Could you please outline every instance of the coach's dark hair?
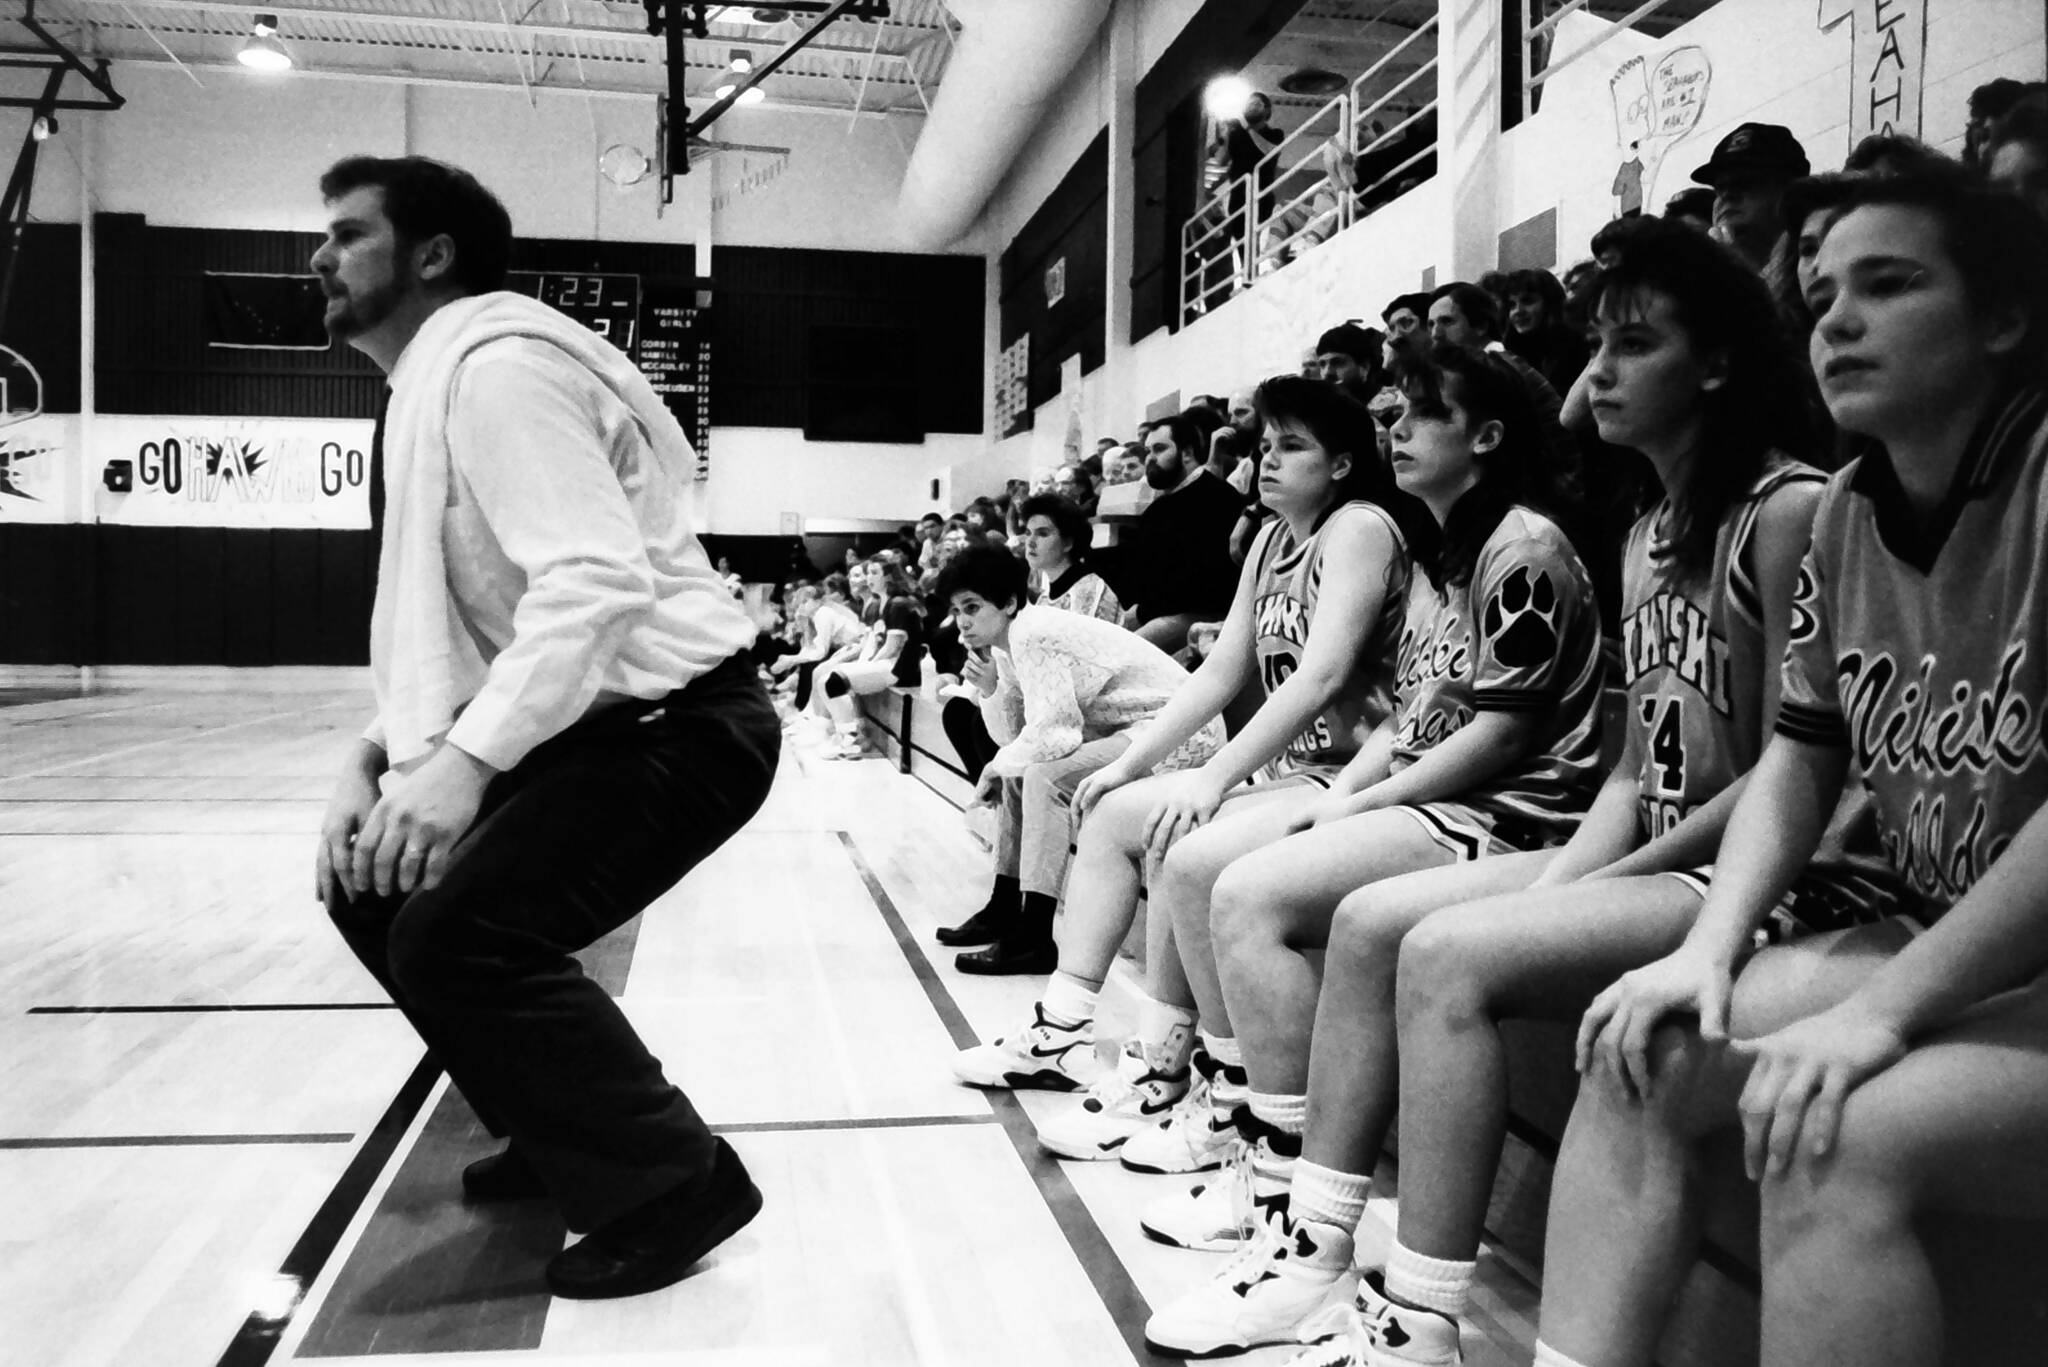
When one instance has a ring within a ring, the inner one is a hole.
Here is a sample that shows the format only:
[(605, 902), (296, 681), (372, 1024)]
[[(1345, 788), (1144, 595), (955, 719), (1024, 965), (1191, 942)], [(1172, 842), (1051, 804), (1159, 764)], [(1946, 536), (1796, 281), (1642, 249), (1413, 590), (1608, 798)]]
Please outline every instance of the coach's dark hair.
[(465, 294), (477, 294), (502, 289), (510, 260), (512, 235), (510, 217), (502, 203), (465, 170), (421, 156), (384, 158), (355, 155), (333, 164), (319, 180), (322, 197), (331, 202), (365, 186), (381, 189), (384, 210), (402, 244), (413, 245), (445, 234), (454, 246), (454, 264), (447, 278)]
[(1262, 424), (1305, 430), (1331, 458), (1349, 457), (1349, 470), (1337, 484), (1331, 507), (1353, 500), (1373, 502), (1393, 517), (1412, 553), (1419, 554), (1435, 546), (1439, 536), (1433, 519), (1420, 501), (1400, 490), (1379, 451), (1376, 422), (1365, 406), (1338, 386), (1292, 374), (1280, 374), (1261, 382), (1252, 399)]
[(848, 577), (842, 572), (834, 572), (825, 576), (820, 585), (821, 592), (828, 598), (835, 598), (844, 603), (850, 599), (851, 593)]
[(1858, 180), (1848, 189), (1829, 227), (1830, 233), (1859, 208), (1892, 207), (1922, 210), (1935, 219), (1944, 245), (1961, 278), (1968, 300), (1986, 313), (2016, 307), (2026, 312), (2026, 331), (2005, 364), (2009, 381), (2036, 384), (2048, 379), (2048, 225), (2015, 195), (1958, 171)]
[(1478, 483), (1455, 503), (1441, 530), (1440, 544), (1429, 555), (1418, 549), (1415, 558), (1438, 588), (1469, 583), (1481, 549), (1508, 511), (1520, 504), (1554, 516), (1566, 503), (1564, 484), (1567, 473), (1557, 468), (1527, 384), (1506, 360), (1481, 350), (1439, 343), (1422, 355), (1406, 357), (1396, 372), (1410, 412), (1422, 417), (1446, 419), (1455, 403), (1474, 425), (1496, 420), (1503, 428), (1500, 443), (1477, 456)]
[(1686, 574), (1704, 574), (1711, 566), (1720, 523), (1758, 478), (1774, 450), (1799, 459), (1821, 462), (1825, 448), (1825, 426), (1810, 372), (1780, 325), (1768, 286), (1732, 252), (1694, 229), (1661, 220), (1646, 220), (1618, 245), (1614, 266), (1603, 271), (1590, 303), (1593, 317), (1624, 321), (1643, 312), (1650, 292), (1667, 297), (1696, 356), (1725, 368), (1725, 382), (1699, 396), (1702, 422), (1699, 450), (1686, 466), (1682, 488), (1670, 488), (1669, 555)]
[(1051, 522), (1056, 533), (1068, 544), (1070, 561), (1078, 563), (1087, 556), (1092, 537), (1090, 520), (1077, 504), (1063, 495), (1049, 492), (1033, 495), (1022, 502), (1019, 509), (1019, 523), (1024, 524), (1034, 517), (1043, 516)]
[(948, 605), (956, 592), (971, 591), (996, 607), (1014, 606), (1020, 609), (1029, 601), (1029, 572), (1022, 559), (1002, 548), (984, 544), (967, 547), (951, 560), (939, 572), (934, 589), (935, 602)]

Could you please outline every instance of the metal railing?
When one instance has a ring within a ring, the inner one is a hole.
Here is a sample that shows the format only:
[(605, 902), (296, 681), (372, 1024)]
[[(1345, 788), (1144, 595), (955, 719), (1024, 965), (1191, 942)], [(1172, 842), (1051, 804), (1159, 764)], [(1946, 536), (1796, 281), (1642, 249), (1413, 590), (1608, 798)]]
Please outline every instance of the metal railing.
[(1613, 26), (1585, 45), (1567, 54), (1559, 61), (1552, 60), (1558, 26), (1569, 16), (1588, 9), (1596, 0), (1563, 0), (1557, 9), (1539, 22), (1528, 25), (1524, 34), (1520, 109), (1524, 119), (1535, 112), (1541, 86), (1557, 74), (1597, 51), (1618, 34), (1631, 29), (1666, 5), (1669, 0), (1645, 0), (1625, 15), (1608, 21)]
[[(1433, 16), (1259, 159), (1252, 170), (1218, 185), (1181, 229), (1179, 315), (1183, 325), (1347, 228), (1435, 172), (1439, 18)], [(1410, 61), (1427, 51), (1413, 71), (1402, 72), (1403, 57)]]

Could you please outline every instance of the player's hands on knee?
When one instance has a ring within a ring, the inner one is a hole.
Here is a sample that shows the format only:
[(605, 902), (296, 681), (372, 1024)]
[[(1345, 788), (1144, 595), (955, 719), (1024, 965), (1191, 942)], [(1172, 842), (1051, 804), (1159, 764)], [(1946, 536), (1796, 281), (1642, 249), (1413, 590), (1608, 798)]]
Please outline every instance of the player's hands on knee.
[(341, 900), (352, 902), (362, 888), (353, 880), (353, 849), (380, 796), (377, 780), (362, 769), (351, 767), (338, 782), (324, 814), (316, 854), (316, 897), (331, 915)]
[(1211, 821), (1222, 802), (1225, 790), (1200, 768), (1179, 774), (1149, 815), (1140, 835), (1150, 856), (1161, 859), (1176, 841)]
[(1853, 1000), (1758, 1039), (1736, 1042), (1730, 1047), (1755, 1059), (1739, 1104), (1745, 1135), (1745, 1167), (1752, 1181), (1784, 1173), (1803, 1150), (1817, 1160), (1834, 1149), (1843, 1105), (1850, 1092), (1903, 1057), (1908, 1048), (1902, 1035), (1891, 1023), (1866, 1010)]
[(1652, 1092), (1651, 1040), (1656, 1028), (1673, 1016), (1692, 1015), (1699, 1019), (1701, 1037), (1711, 1041), (1725, 1040), (1732, 975), (1727, 966), (1701, 951), (1683, 946), (1668, 956), (1626, 974), (1596, 997), (1581, 1021), (1576, 1048), (1578, 1070), (1583, 1074), (1597, 1067), (1608, 1069), (1637, 1097), (1647, 1099)]
[(1072, 807), (1077, 821), (1085, 819), (1099, 802), (1110, 793), (1132, 781), (1134, 777), (1129, 768), (1118, 759), (1089, 774), (1077, 785), (1072, 801)]
[(453, 850), (475, 819), (484, 789), (497, 771), (445, 741), (419, 768), (399, 779), (376, 805), (356, 840), (351, 866), (357, 889), (373, 888), (380, 897), (435, 887), (445, 872)]

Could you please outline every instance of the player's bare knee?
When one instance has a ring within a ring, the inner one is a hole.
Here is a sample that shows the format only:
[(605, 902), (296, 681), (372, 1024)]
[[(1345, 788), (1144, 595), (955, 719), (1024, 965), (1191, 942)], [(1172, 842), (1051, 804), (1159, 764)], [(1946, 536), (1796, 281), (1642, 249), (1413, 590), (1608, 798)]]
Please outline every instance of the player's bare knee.
[(1262, 943), (1272, 943), (1275, 938), (1265, 910), (1265, 896), (1255, 872), (1233, 863), (1215, 879), (1208, 901), (1210, 933), (1218, 958), (1238, 958)]
[(1472, 944), (1442, 917), (1423, 920), (1402, 938), (1399, 949), (1396, 1002), (1399, 1019), (1404, 1022), (1441, 1018), (1468, 1021), (1487, 1012), (1488, 992)]
[(1401, 941), (1406, 927), (1397, 924), (1387, 915), (1377, 888), (1368, 886), (1346, 896), (1333, 914), (1325, 960), (1325, 977), (1341, 972), (1353, 976), (1382, 976), (1391, 984), (1399, 958)]

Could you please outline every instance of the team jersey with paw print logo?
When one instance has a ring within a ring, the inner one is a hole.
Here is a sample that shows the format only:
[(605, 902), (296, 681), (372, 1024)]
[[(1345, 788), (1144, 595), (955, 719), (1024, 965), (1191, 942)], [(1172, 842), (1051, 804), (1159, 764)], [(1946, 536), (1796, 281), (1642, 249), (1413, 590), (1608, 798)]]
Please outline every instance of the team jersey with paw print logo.
[(1755, 536), (1760, 513), (1773, 494), (1788, 485), (1822, 483), (1825, 474), (1799, 462), (1773, 462), (1723, 517), (1717, 531), (1711, 568), (1705, 573), (1683, 573), (1665, 540), (1672, 509), (1667, 499), (1634, 524), (1624, 548), (1621, 665), (1627, 700), (1626, 724), (1641, 756), (1638, 808), (1642, 837), (1651, 840), (1670, 831), (1754, 765), (1762, 747), (1763, 680), (1765, 676), (1763, 607), (1755, 569)]
[(1924, 900), (1923, 920), (1939, 915), (1973, 888), (2048, 797), (2048, 745), (2044, 745), (2042, 710), (2048, 697), (2048, 392), (2030, 385), (2011, 393), (1991, 411), (1965, 451), (1942, 504), (1928, 517), (1911, 507), (1886, 452), (1874, 447), (1833, 477), (1823, 494), (1796, 591), (1777, 730), (1791, 739), (1850, 751), (1870, 795), (1884, 852), (1897, 875)]
[(1414, 573), (1395, 672), (1396, 716), (1392, 766), (1395, 773), (1413, 763), (1485, 710), (1537, 713), (1544, 719), (1527, 754), (1458, 800), (1496, 814), (1510, 843), (1529, 849), (1562, 837), (1588, 802), (1598, 766), (1601, 671), (1598, 611), (1588, 573), (1563, 532), (1550, 519), (1524, 506), (1509, 509), (1479, 552), (1469, 583), (1436, 587), (1423, 572)]
[(1398, 527), (1384, 510), (1366, 501), (1350, 501), (1329, 511), (1306, 540), (1297, 542), (1283, 519), (1262, 530), (1247, 561), (1253, 565), (1254, 645), (1262, 692), (1269, 698), (1299, 666), (1315, 616), (1322, 586), (1324, 551), (1331, 532), (1349, 519), (1376, 518), (1384, 524), (1396, 548), (1378, 619), (1359, 652), (1349, 678), (1321, 713), (1290, 743), (1273, 772), (1308, 766), (1343, 766), (1393, 708), (1393, 664), (1409, 590), (1410, 558)]

